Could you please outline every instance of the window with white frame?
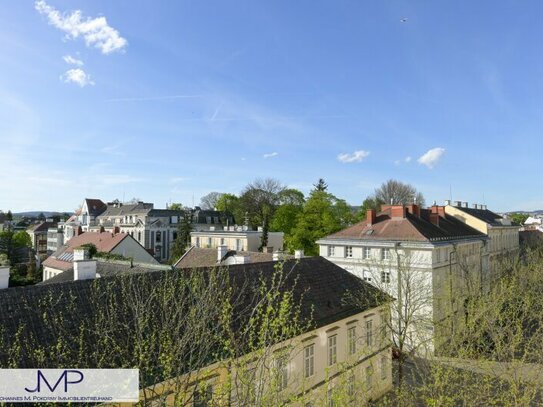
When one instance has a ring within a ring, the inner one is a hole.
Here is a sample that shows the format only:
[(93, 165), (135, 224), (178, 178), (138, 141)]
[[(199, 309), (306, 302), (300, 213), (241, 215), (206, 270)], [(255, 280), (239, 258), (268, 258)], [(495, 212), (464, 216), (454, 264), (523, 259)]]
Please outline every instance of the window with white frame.
[(371, 274), (369, 270), (365, 269), (364, 269), (362, 273), (362, 277), (364, 281), (371, 282), (372, 280)]
[(277, 386), (279, 391), (283, 390), (287, 387), (288, 381), (288, 361), (287, 356), (284, 355), (277, 358), (276, 361)]
[(390, 272), (388, 271), (382, 271), (381, 274), (381, 282), (384, 283), (390, 283)]
[(328, 257), (332, 257), (335, 256), (335, 246), (328, 246)]
[(345, 257), (348, 258), (352, 258), (353, 256), (353, 247), (351, 246), (346, 246), (345, 249)]
[(336, 363), (337, 361), (337, 335), (333, 335), (333, 336), (328, 337), (328, 365), (330, 366)]
[(350, 400), (350, 401), (354, 401), (355, 396), (356, 384), (355, 380), (356, 380), (354, 371), (351, 371), (349, 375), (348, 382), (347, 390), (347, 394)]
[(390, 258), (390, 249), (388, 248), (382, 248), (381, 251), (381, 259), (384, 260), (389, 260)]
[(382, 356), (381, 359), (381, 379), (384, 380), (387, 378), (388, 374), (387, 369), (388, 371), (388, 359), (386, 356)]
[(314, 344), (313, 344), (306, 346), (304, 349), (304, 374), (305, 378), (307, 378), (313, 376), (314, 372)]
[(348, 345), (349, 355), (352, 355), (356, 353), (356, 326), (351, 326), (353, 327), (348, 328)]
[(373, 382), (373, 365), (372, 367), (371, 365), (366, 367), (366, 390), (370, 390), (372, 388)]
[(366, 323), (366, 345), (369, 347), (373, 346), (373, 321), (371, 320), (367, 320)]
[(369, 247), (363, 247), (363, 259), (370, 259), (371, 257), (371, 248)]

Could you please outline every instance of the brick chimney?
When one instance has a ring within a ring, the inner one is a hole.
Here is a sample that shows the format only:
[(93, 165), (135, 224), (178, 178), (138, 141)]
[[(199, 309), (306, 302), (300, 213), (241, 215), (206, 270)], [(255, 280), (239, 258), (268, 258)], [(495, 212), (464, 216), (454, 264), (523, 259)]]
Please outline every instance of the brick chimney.
[(433, 205), (430, 209), (429, 219), (431, 223), (432, 223), (437, 226), (439, 226), (439, 223), (440, 217), (445, 217), (445, 207), (443, 206)]
[(406, 208), (402, 205), (394, 205), (390, 207), (391, 211), (391, 217), (394, 218), (405, 218)]
[(367, 212), (367, 221), (368, 225), (372, 225), (375, 224), (376, 220), (376, 211), (373, 209), (368, 209)]

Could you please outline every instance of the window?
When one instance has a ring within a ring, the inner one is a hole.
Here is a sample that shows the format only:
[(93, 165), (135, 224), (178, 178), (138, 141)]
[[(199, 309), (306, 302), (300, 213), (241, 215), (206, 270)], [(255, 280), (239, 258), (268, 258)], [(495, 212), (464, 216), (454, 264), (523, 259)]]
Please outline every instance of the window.
[(356, 326), (355, 326), (348, 328), (348, 345), (349, 355), (352, 355), (356, 353)]
[(280, 391), (284, 390), (287, 386), (288, 382), (288, 362), (286, 356), (282, 356), (276, 359), (276, 366), (277, 382), (278, 390)]
[(334, 400), (334, 393), (333, 389), (329, 389), (327, 393), (327, 395), (328, 407), (335, 407), (336, 405), (335, 401)]
[(367, 367), (366, 368), (366, 390), (370, 390), (372, 388), (373, 374), (373, 366), (369, 366)]
[(353, 250), (352, 246), (346, 246), (345, 249), (345, 257), (350, 258), (354, 257), (353, 256)]
[(369, 247), (363, 247), (363, 258), (366, 259), (370, 259), (371, 257), (371, 248)]
[(141, 231), (138, 231), (138, 236), (137, 234), (138, 237), (137, 238), (138, 242), (141, 242)]
[(220, 238), (220, 245), (224, 245), (225, 243), (225, 239), (224, 238)]
[(333, 335), (333, 336), (328, 337), (328, 365), (330, 366), (336, 363), (337, 361), (337, 335)]
[(347, 387), (347, 394), (349, 398), (352, 401), (354, 399), (355, 395), (355, 388), (356, 388), (355, 376), (354, 372), (351, 372), (349, 376)]
[(390, 258), (390, 249), (386, 248), (382, 248), (384, 249), (381, 249), (381, 259), (384, 260), (389, 260)]
[(173, 240), (176, 240), (178, 236), (178, 235), (176, 231), (175, 230), (172, 234)]
[(366, 320), (366, 344), (369, 348), (370, 347), (373, 345), (373, 327), (372, 320), (368, 320), (367, 322)]
[(363, 274), (362, 276), (364, 281), (370, 282), (372, 281), (371, 274), (369, 270), (363, 270)]
[(328, 246), (328, 256), (330, 257), (335, 256), (335, 246)]
[(236, 239), (236, 249), (237, 251), (241, 251), (242, 249), (242, 243), (241, 239)]
[(196, 237), (196, 247), (200, 247), (200, 238), (198, 237)]
[(386, 356), (382, 356), (381, 359), (381, 379), (384, 380), (386, 379), (388, 375), (387, 371), (388, 365), (388, 359)]
[(314, 344), (305, 347), (304, 350), (304, 374), (305, 378), (307, 378), (313, 376), (314, 372)]
[(381, 274), (381, 282), (384, 283), (390, 283), (390, 272), (386, 271), (382, 271)]
[(385, 343), (387, 339), (387, 318), (386, 316), (382, 314), (380, 318), (381, 319), (380, 328), (382, 342)]
[(198, 384), (194, 392), (193, 407), (207, 407), (212, 405), (213, 386), (207, 384)]
[(210, 236), (207, 240), (207, 244), (209, 248), (210, 247), (212, 246), (212, 239)]
[(156, 241), (157, 243), (161, 242), (161, 233), (159, 230), (156, 234)]

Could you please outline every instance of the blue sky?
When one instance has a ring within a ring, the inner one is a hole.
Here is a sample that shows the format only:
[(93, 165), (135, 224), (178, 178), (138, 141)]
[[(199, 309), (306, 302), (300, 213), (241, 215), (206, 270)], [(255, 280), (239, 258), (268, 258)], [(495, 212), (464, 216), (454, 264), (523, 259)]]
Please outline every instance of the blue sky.
[(163, 207), (169, 200), (190, 205), (210, 190), (237, 193), (255, 177), (273, 177), (306, 193), (320, 176), (327, 180), (331, 192), (356, 205), (389, 177), (411, 183), (423, 192), (428, 202), (448, 199), (451, 185), (454, 199), (487, 204), (497, 211), (543, 209), (540, 174), (543, 121), (543, 55), (538, 44), (543, 36), (540, 2), (490, 1), (267, 1), (109, 1), (24, 0), (1, 3), (0, 12), (0, 136), (1, 210), (73, 210), (86, 196), (106, 200), (137, 197)]

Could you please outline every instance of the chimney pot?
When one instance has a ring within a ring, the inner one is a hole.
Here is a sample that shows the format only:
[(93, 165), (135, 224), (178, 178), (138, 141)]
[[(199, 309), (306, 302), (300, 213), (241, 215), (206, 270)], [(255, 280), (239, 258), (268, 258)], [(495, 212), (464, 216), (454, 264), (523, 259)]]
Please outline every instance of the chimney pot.
[(372, 209), (368, 209), (367, 212), (367, 222), (369, 225), (373, 225), (376, 221), (376, 211)]
[(81, 280), (87, 280), (96, 278), (97, 264), (97, 260), (79, 260), (73, 262), (74, 274), (74, 281)]
[(295, 250), (295, 259), (300, 259), (304, 257), (304, 250), (299, 249), (301, 250)]

